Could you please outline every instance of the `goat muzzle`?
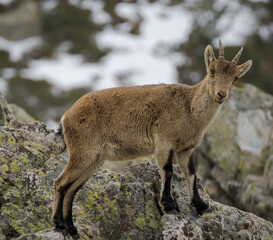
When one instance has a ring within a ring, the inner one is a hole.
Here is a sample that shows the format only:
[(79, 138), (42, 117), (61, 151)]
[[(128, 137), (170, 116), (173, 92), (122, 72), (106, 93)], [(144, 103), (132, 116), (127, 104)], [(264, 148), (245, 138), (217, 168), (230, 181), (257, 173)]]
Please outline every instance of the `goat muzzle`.
[(218, 103), (222, 103), (226, 100), (227, 96), (227, 93), (225, 91), (221, 90), (219, 92), (218, 90), (215, 94), (215, 99)]

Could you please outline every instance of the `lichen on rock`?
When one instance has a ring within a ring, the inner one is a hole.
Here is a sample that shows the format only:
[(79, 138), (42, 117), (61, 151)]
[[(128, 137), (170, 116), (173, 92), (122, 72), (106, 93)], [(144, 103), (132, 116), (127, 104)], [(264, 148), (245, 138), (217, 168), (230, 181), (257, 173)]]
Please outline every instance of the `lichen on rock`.
[(206, 133), (199, 149), (198, 160), (198, 167), (208, 191), (214, 199), (255, 213), (269, 220), (273, 221), (273, 186), (272, 182), (273, 176), (273, 169), (272, 165), (273, 153), (273, 97), (254, 87), (248, 84), (233, 89), (230, 97), (223, 106), (219, 114)]
[[(198, 180), (198, 186), (200, 194), (205, 201), (213, 208), (213, 212), (203, 216), (198, 216), (195, 211), (190, 205), (190, 201), (185, 179), (177, 164), (174, 164), (174, 171), (172, 187), (173, 196), (177, 201), (181, 212), (177, 214), (163, 214), (159, 208), (160, 175), (156, 160), (139, 162), (124, 168), (118, 173), (102, 168), (86, 183), (76, 196), (73, 209), (74, 221), (79, 232), (81, 239), (99, 239), (106, 240), (111, 239), (130, 240), (154, 239), (158, 240), (177, 239), (245, 239), (249, 236), (253, 236), (257, 239), (272, 239), (273, 233), (273, 224), (252, 214), (212, 201)], [(51, 216), (54, 190), (53, 185), (54, 181), (67, 163), (69, 156), (64, 150), (64, 144), (62, 139), (55, 136), (54, 131), (49, 129), (42, 122), (36, 122), (29, 124), (19, 122), (13, 118), (8, 109), (5, 101), (2, 97), (0, 108), (1, 112), (0, 119), (3, 124), (0, 128), (0, 239), (6, 240), (11, 239), (29, 240), (44, 239), (72, 239), (68, 236), (64, 236), (59, 232), (54, 231)], [(271, 172), (270, 162), (267, 172)]]

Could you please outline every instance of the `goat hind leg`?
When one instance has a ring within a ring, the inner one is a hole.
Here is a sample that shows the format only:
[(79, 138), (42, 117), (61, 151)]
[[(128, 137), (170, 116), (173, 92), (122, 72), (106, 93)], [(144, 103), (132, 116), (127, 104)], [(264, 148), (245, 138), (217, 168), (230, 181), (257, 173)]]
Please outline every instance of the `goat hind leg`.
[(92, 160), (88, 162), (88, 164), (84, 166), (84, 168), (81, 173), (79, 178), (68, 188), (64, 198), (63, 205), (63, 213), (65, 224), (67, 228), (68, 233), (72, 236), (73, 239), (78, 239), (79, 237), (77, 229), (73, 223), (72, 214), (73, 200), (75, 196), (78, 191), (90, 178), (102, 164), (103, 162), (100, 158), (98, 154), (95, 157), (91, 158)]
[(65, 225), (67, 232), (71, 235), (73, 239), (79, 239), (77, 228), (74, 226), (72, 216), (72, 210), (73, 200), (75, 196), (78, 191), (84, 184), (88, 179), (89, 178), (79, 177), (68, 189), (65, 195), (63, 202), (63, 214)]
[(70, 161), (61, 174), (55, 181), (54, 185), (55, 191), (53, 205), (53, 220), (56, 229), (62, 231), (66, 229), (68, 227), (66, 227), (63, 215), (63, 203), (66, 193), (69, 188), (73, 183), (80, 175), (79, 171), (71, 168), (71, 158)]

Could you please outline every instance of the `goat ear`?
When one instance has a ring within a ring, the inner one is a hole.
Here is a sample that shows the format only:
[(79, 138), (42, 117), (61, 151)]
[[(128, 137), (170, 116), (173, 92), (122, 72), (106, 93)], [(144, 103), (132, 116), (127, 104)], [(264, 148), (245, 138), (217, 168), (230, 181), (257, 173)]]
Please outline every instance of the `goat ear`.
[(238, 66), (239, 73), (238, 77), (240, 78), (251, 68), (252, 64), (252, 60), (249, 60), (243, 64)]
[(210, 64), (210, 63), (216, 60), (213, 49), (211, 45), (208, 45), (205, 50), (204, 55), (206, 67), (206, 68), (208, 72), (208, 68)]

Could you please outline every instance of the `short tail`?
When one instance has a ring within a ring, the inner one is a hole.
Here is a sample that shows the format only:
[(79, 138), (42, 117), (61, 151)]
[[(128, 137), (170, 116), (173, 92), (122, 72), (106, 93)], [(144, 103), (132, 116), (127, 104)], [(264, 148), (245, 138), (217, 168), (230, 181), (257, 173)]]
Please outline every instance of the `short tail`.
[(60, 137), (64, 138), (63, 134), (63, 130), (62, 123), (61, 124), (60, 122), (59, 127), (57, 130), (56, 135)]
[(56, 133), (55, 136), (57, 137), (61, 137), (63, 141), (64, 145), (63, 151), (59, 153), (61, 153), (64, 152), (66, 148), (66, 144), (64, 139), (63, 130), (62, 123), (59, 124), (59, 128), (58, 128)]

